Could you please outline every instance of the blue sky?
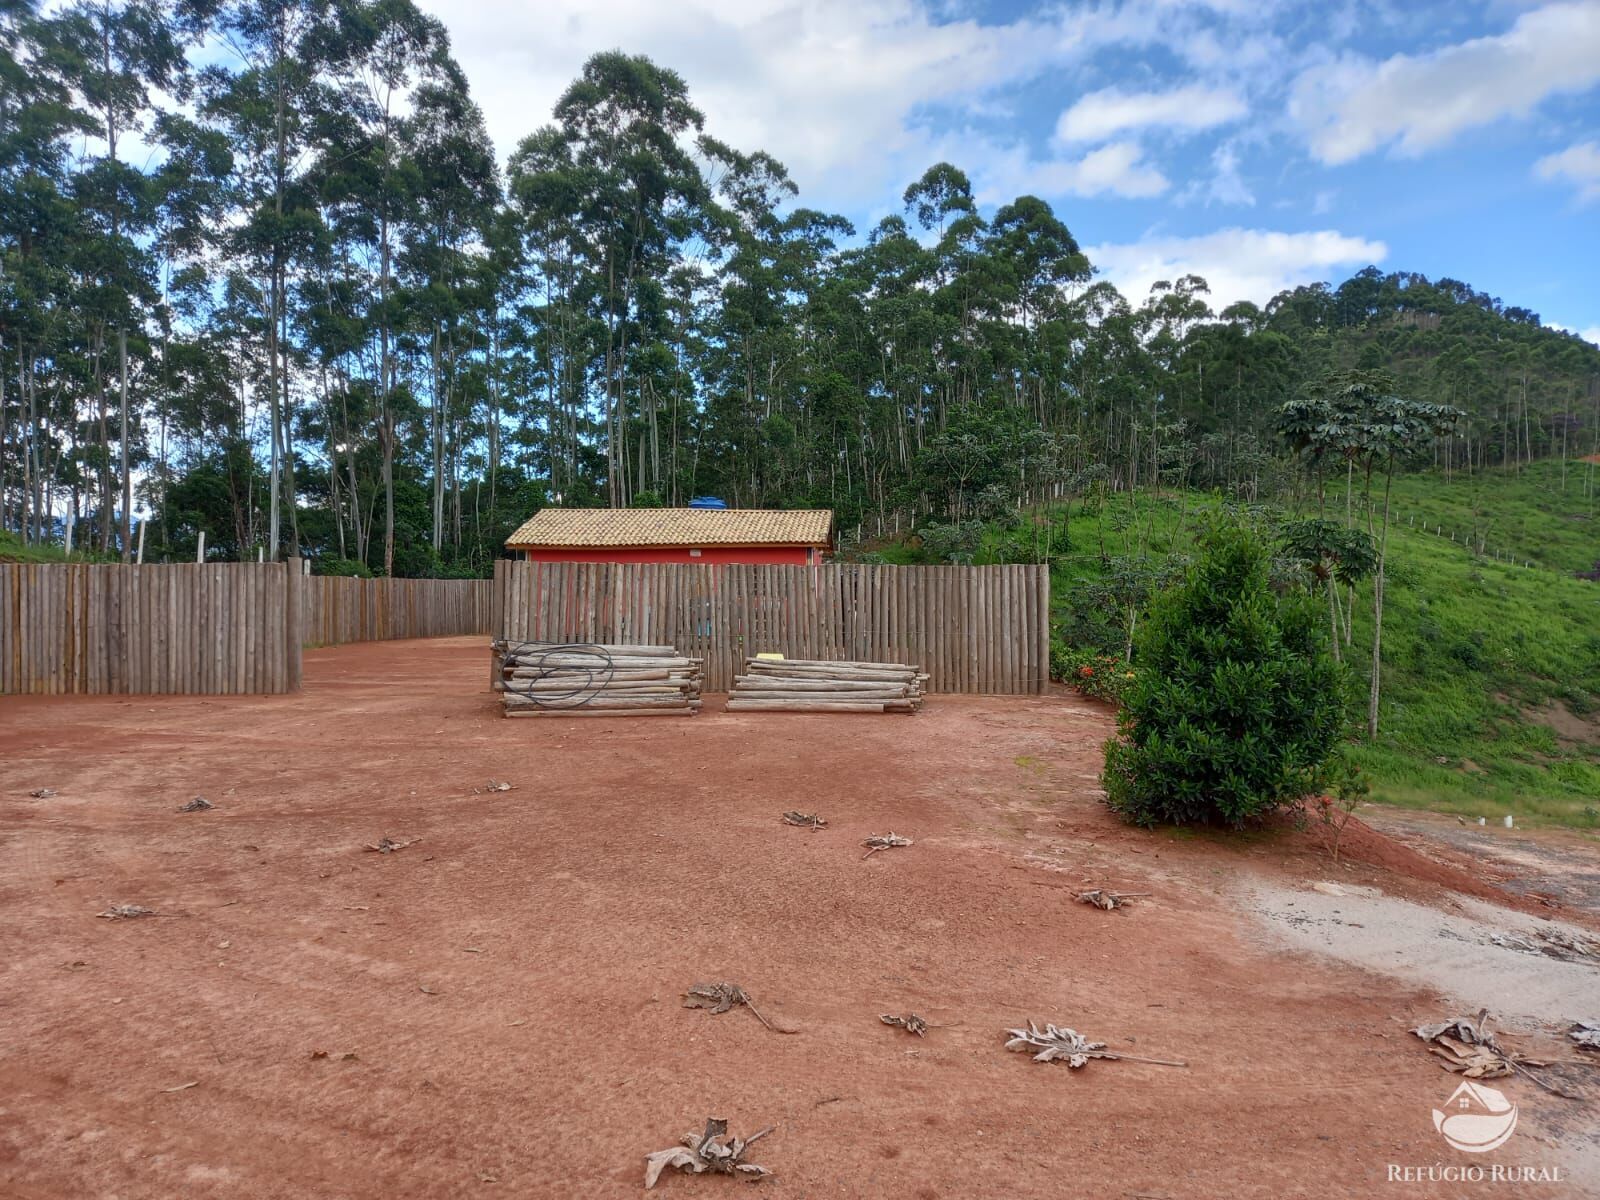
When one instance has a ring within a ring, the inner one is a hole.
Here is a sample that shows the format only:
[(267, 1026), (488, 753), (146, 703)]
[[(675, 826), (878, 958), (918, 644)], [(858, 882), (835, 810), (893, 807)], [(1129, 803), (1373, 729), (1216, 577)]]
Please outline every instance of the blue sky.
[(1194, 270), (1211, 280), (1216, 307), (1241, 298), (1263, 302), (1282, 287), (1318, 279), (1340, 280), (1366, 265), (1455, 277), (1600, 343), (1600, 0), (1276, 3), (1271, 0), (1096, 0), (1090, 3), (962, 2), (958, 0), (647, 0), (423, 0), (444, 20), (502, 152), (549, 117), (550, 107), (590, 53), (616, 48), (647, 55), (683, 73), (712, 133), (744, 149), (766, 149), (786, 163), (801, 189), (800, 203), (846, 214), (863, 229), (899, 206), (904, 187), (941, 158), (966, 170), (986, 207), (1031, 192), (1049, 201), (1106, 275), (1138, 301), (1152, 280)]

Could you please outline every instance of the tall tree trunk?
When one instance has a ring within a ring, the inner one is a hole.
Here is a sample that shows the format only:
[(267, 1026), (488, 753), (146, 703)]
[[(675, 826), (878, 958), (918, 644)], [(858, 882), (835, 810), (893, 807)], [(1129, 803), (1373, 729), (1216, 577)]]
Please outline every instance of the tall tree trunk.
[(120, 464), (122, 483), (122, 509), (120, 525), (121, 558), (124, 563), (129, 562), (132, 551), (131, 534), (132, 483), (130, 467), (127, 361), (127, 336), (125, 330), (119, 330), (119, 362), (120, 426), (119, 436)]
[(1371, 674), (1368, 707), (1368, 737), (1375, 740), (1379, 729), (1379, 711), (1381, 684), (1381, 643), (1383, 610), (1385, 587), (1387, 534), (1390, 512), (1390, 501), (1394, 464), (1391, 455), (1386, 475), (1383, 512), (1374, 593), (1374, 623)]

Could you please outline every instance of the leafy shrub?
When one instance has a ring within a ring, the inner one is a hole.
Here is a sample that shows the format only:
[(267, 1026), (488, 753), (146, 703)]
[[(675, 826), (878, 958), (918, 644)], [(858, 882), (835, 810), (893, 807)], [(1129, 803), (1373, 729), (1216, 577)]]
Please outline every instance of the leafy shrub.
[(1324, 647), (1321, 613), (1304, 596), (1278, 597), (1270, 588), (1270, 554), (1259, 536), (1237, 526), (1217, 525), (1202, 537), (1202, 553), (1179, 586), (1156, 596), (1136, 638), (1138, 671), (1119, 717), (1119, 736), (1107, 744), (1104, 780), (1111, 808), (1137, 824), (1223, 822), (1237, 826), (1276, 807), (1296, 802), (1321, 788), (1343, 724), (1344, 677)]
[(1136, 672), (1120, 656), (1057, 646), (1052, 653), (1052, 673), (1081, 694), (1091, 698), (1121, 705), (1136, 679)]
[(982, 544), (985, 528), (981, 521), (973, 520), (948, 524), (931, 523), (924, 525), (920, 531), (920, 538), (924, 551), (938, 561), (945, 561), (958, 564), (970, 564)]
[(317, 556), (312, 561), (313, 572), (318, 575), (331, 576), (352, 576), (362, 578), (373, 578), (373, 571), (360, 561), (331, 555)]

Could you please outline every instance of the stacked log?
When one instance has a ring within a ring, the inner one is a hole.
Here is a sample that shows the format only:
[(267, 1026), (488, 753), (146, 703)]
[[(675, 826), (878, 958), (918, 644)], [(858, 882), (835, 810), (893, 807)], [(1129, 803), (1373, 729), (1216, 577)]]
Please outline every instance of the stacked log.
[(921, 708), (927, 675), (915, 666), (894, 663), (752, 658), (746, 660), (745, 673), (737, 676), (727, 704), (728, 711), (849, 712), (877, 713), (892, 712), (914, 713)]
[(672, 646), (521, 643), (495, 642), (493, 649), (497, 687), (502, 691), (505, 717), (535, 717), (692, 715), (700, 709), (704, 660), (683, 656)]

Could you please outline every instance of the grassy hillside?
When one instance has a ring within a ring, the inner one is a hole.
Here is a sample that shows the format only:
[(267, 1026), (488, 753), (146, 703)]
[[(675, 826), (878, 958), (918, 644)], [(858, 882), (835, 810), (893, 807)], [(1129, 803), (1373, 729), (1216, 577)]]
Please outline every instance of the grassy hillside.
[[(1569, 466), (1563, 491), (1560, 464), (1543, 463), (1514, 474), (1445, 481), (1429, 476), (1407, 478), (1395, 489), (1401, 524), (1392, 531), (1385, 617), (1385, 684), (1388, 696), (1379, 740), (1361, 744), (1356, 755), (1373, 778), (1375, 798), (1475, 816), (1513, 814), (1583, 826), (1600, 825), (1600, 584), (1574, 578), (1600, 558), (1600, 492), (1583, 464)], [(1369, 633), (1357, 618), (1356, 641), (1370, 653)], [(1480, 537), (1486, 553), (1473, 553)]]
[[(1540, 463), (1524, 471), (1450, 480), (1430, 474), (1396, 480), (1385, 605), (1383, 702), (1378, 740), (1353, 739), (1353, 754), (1371, 778), (1375, 800), (1497, 819), (1510, 812), (1522, 821), (1600, 827), (1600, 584), (1574, 578), (1600, 556), (1600, 470), (1569, 463), (1563, 490), (1560, 463)], [(991, 529), (974, 561), (1022, 561), (1047, 522), (1058, 548), (1064, 524), (1071, 545), (1052, 559), (1057, 642), (1118, 642), (1106, 597), (1118, 575), (1189, 552), (1203, 514), (1218, 507), (1213, 497), (1168, 492), (1159, 498), (1146, 494), (1034, 515), (1019, 529)], [(1349, 658), (1361, 697), (1365, 697), (1371, 641), (1371, 588), (1358, 589)], [(915, 548), (896, 545), (883, 558), (913, 561)], [(1344, 512), (1342, 495), (1329, 498), (1330, 515)], [(1277, 520), (1283, 513), (1259, 509), (1264, 520)]]

